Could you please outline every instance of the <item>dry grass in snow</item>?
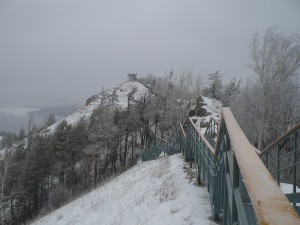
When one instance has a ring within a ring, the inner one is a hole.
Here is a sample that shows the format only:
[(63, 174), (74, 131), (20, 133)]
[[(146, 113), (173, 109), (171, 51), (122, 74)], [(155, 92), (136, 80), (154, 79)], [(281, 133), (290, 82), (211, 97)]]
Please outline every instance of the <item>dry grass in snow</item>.
[(175, 224), (182, 225), (201, 224), (206, 225), (216, 224), (210, 220), (211, 212), (210, 208), (209, 197), (205, 187), (200, 187), (195, 185), (195, 180), (184, 168), (187, 166), (179, 154), (172, 156), (139, 164), (116, 178), (86, 195), (70, 203), (33, 223), (35, 225), (59, 224), (64, 225), (81, 225), (85, 224), (92, 225), (142, 225), (146, 224), (161, 225)]

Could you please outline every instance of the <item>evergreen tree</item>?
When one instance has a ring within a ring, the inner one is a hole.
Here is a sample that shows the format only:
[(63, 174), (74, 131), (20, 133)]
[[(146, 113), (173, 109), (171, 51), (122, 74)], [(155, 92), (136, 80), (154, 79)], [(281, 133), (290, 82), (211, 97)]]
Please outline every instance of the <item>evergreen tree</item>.
[(25, 131), (23, 128), (24, 127), (20, 128), (19, 134), (18, 137), (19, 142), (24, 140), (26, 136)]
[(221, 98), (222, 88), (222, 83), (220, 71), (219, 69), (218, 71), (211, 73), (208, 75), (208, 79), (210, 83), (209, 82), (209, 87), (205, 88), (203, 92), (205, 93), (203, 94), (209, 97), (214, 98), (219, 100)]
[(50, 114), (48, 118), (46, 123), (46, 127), (48, 127), (55, 123), (56, 121), (55, 115), (54, 114)]
[(224, 87), (224, 91), (221, 99), (224, 105), (228, 105), (228, 106), (234, 103), (236, 99), (240, 93), (241, 79), (237, 80), (235, 77), (230, 80), (229, 84)]

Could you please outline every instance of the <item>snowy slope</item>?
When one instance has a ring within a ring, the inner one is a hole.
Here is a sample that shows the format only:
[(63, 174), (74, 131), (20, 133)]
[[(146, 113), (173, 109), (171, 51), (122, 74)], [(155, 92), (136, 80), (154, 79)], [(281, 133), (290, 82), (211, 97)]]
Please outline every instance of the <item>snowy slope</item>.
[(54, 224), (63, 225), (71, 224), (76, 225), (100, 225), (143, 225), (194, 224), (216, 224), (208, 219), (211, 215), (209, 197), (205, 187), (198, 187), (194, 185), (195, 179), (190, 178), (184, 169), (185, 164), (181, 156), (177, 154), (172, 156), (139, 164), (111, 181), (86, 195), (70, 203), (33, 223), (35, 225), (50, 225)]
[[(137, 91), (133, 94), (134, 100), (138, 100), (142, 97), (146, 96), (149, 92), (147, 88), (142, 84), (136, 81), (129, 81), (121, 84), (117, 87), (112, 89), (106, 93), (111, 94), (115, 91), (116, 94), (118, 99), (116, 105), (116, 107), (120, 106), (118, 107), (124, 108), (128, 107), (128, 102), (127, 97), (129, 93), (135, 90)], [(93, 112), (101, 103), (101, 94), (97, 94), (99, 95), (96, 95), (94, 100), (87, 105), (85, 106), (81, 109), (70, 115), (65, 118), (64, 118), (69, 125), (73, 125), (80, 121), (82, 118), (85, 119), (90, 118)], [(62, 121), (63, 119), (48, 127), (41, 132), (41, 133), (45, 135), (46, 134), (50, 134), (54, 132), (56, 128)]]
[(205, 117), (191, 117), (195, 123), (195, 125), (199, 128), (203, 135), (205, 133), (206, 129), (206, 127), (201, 127), (200, 123), (203, 122), (209, 122), (211, 117), (218, 121), (220, 120), (220, 118), (222, 107), (222, 103), (218, 100), (202, 96), (204, 102), (206, 105), (202, 107), (205, 108), (210, 115), (209, 115)]
[[(284, 183), (280, 183), (280, 187), (281, 191), (285, 194), (292, 194), (293, 192), (293, 184)], [(296, 193), (300, 193), (300, 188), (296, 186)], [(300, 203), (297, 203), (296, 206), (300, 206)]]
[(210, 117), (212, 117), (217, 120), (219, 120), (220, 114), (221, 116), (222, 103), (218, 100), (202, 96), (203, 99), (206, 104), (207, 105), (203, 107), (212, 114), (206, 118), (209, 122)]
[(138, 82), (134, 81), (129, 81), (121, 84), (120, 85), (120, 86), (113, 89), (110, 91), (116, 91), (116, 95), (118, 96), (118, 105), (124, 108), (128, 107), (128, 93), (130, 93), (132, 91), (136, 90), (136, 91), (133, 95), (134, 99), (136, 100), (140, 100), (141, 97), (145, 97), (149, 92), (149, 90), (142, 84)]

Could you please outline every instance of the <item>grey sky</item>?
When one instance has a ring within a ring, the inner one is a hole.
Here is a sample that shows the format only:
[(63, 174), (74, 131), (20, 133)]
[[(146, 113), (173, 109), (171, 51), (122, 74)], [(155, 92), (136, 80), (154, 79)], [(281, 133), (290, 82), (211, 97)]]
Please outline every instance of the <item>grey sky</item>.
[(162, 75), (172, 67), (175, 72), (187, 67), (193, 67), (204, 74), (220, 69), (225, 79), (235, 76), (244, 77), (252, 72), (245, 67), (249, 60), (249, 43), (255, 31), (264, 32), (268, 26), (277, 25), (282, 33), (288, 36), (294, 33), (300, 33), (300, 0), (249, 0), (245, 1), (235, 0), (144, 0), (113, 1), (109, 0), (0, 0), (0, 104), (4, 104), (4, 99), (16, 102), (42, 102), (46, 104), (60, 104), (83, 103), (86, 98), (101, 91), (102, 87), (110, 88), (127, 79), (126, 74), (130, 72), (134, 72), (141, 76), (151, 73)]

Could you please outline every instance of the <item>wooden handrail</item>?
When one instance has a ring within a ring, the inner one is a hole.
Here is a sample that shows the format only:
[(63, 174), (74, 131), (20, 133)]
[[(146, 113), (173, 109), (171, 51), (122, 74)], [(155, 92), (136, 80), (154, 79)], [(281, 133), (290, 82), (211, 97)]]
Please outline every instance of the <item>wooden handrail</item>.
[(256, 153), (253, 149), (254, 147), (251, 145), (236, 121), (231, 111), (228, 107), (224, 107), (222, 113), (222, 117), (225, 123), (230, 139), (232, 148), (234, 153), (247, 190), (258, 220), (261, 225), (274, 224), (274, 225), (293, 224), (300, 224), (300, 219), (285, 195), (281, 191), (274, 179)]
[(213, 155), (215, 155), (215, 150), (207, 140), (201, 132), (196, 126), (192, 120), (192, 118), (189, 118), (190, 122), (194, 128), (199, 134), (199, 135), (204, 142), (205, 144)]
[(168, 141), (164, 139), (159, 137), (160, 136), (155, 135), (155, 137), (162, 141), (166, 143), (168, 143)]
[(298, 129), (300, 129), (300, 122), (297, 124), (289, 130), (274, 141), (268, 146), (263, 150), (262, 150), (261, 154), (263, 154), (271, 148), (283, 140), (292, 133)]
[(181, 123), (180, 121), (180, 126), (183, 134), (186, 139), (186, 135), (185, 132), (183, 128), (183, 125)]

